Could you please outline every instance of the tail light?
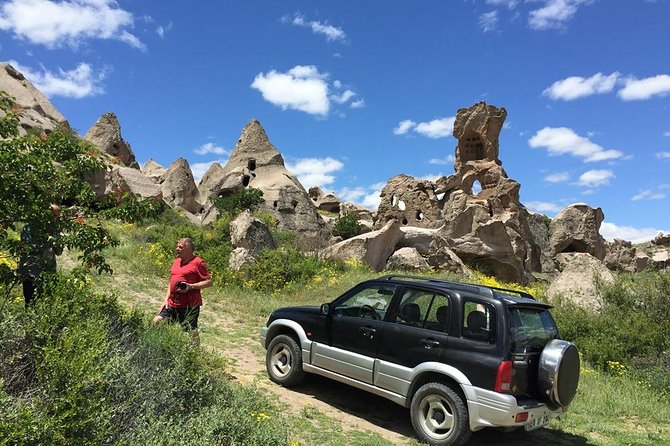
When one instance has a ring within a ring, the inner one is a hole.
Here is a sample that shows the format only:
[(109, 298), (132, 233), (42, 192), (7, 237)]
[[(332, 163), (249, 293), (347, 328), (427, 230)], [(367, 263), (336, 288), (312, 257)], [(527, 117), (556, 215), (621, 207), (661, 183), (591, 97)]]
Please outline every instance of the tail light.
[(500, 363), (497, 371), (495, 384), (494, 391), (501, 393), (509, 393), (511, 389), (512, 373), (513, 365), (511, 361), (504, 361)]

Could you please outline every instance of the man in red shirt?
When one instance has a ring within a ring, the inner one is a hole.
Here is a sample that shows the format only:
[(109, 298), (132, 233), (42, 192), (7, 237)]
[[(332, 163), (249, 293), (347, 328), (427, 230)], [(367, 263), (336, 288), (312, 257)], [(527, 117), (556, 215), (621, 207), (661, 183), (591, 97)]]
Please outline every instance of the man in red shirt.
[(170, 269), (170, 281), (166, 291), (165, 301), (159, 312), (153, 319), (153, 323), (157, 324), (166, 319), (172, 322), (178, 321), (186, 330), (193, 330), (194, 338), (198, 337), (197, 330), (200, 308), (202, 304), (201, 289), (212, 286), (212, 280), (205, 261), (194, 254), (194, 244), (190, 238), (183, 238), (177, 242), (176, 251), (177, 256)]

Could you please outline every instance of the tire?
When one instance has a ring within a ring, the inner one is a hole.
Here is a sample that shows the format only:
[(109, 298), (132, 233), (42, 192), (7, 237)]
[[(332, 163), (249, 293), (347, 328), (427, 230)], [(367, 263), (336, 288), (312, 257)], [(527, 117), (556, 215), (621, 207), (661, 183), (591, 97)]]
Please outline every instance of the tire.
[(410, 413), (412, 424), (417, 435), (420, 439), (432, 445), (442, 446), (451, 445), (464, 445), (469, 440), (471, 433), (469, 426), (468, 410), (462, 397), (453, 389), (447, 385), (439, 383), (427, 383), (418, 389), (411, 400)]
[(561, 407), (567, 407), (572, 401), (576, 393), (579, 381), (580, 367), (580, 361), (577, 349), (575, 345), (569, 342), (562, 340), (551, 340), (544, 348), (540, 357), (538, 371), (538, 390), (540, 395), (550, 407), (556, 408)]
[(279, 335), (272, 339), (267, 349), (266, 356), (266, 367), (268, 375), (271, 381), (286, 387), (297, 385), (304, 380), (305, 374), (302, 368), (302, 352), (300, 347), (296, 341), (291, 337), (286, 335)]

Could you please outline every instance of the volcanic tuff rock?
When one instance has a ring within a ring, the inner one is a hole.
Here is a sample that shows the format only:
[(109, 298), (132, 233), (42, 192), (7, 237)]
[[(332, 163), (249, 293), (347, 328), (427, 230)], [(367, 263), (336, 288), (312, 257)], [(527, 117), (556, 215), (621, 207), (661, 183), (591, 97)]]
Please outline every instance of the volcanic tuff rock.
[(156, 182), (158, 182), (166, 170), (163, 166), (159, 164), (153, 159), (149, 159), (141, 168), (141, 172), (145, 175), (152, 179)]
[(96, 146), (102, 151), (118, 160), (124, 165), (128, 167), (139, 169), (139, 166), (137, 162), (130, 146), (121, 136), (121, 128), (118, 119), (114, 113), (104, 113), (88, 131), (84, 138)]
[(129, 193), (133, 195), (139, 195), (142, 199), (149, 198), (155, 198), (160, 200), (163, 196), (160, 187), (156, 183), (136, 169), (128, 167), (116, 165), (112, 165), (105, 169), (100, 171), (96, 171), (88, 180), (97, 197), (101, 198), (107, 195), (113, 195), (120, 197), (125, 193)]
[(231, 242), (235, 247), (247, 249), (249, 254), (254, 257), (264, 250), (275, 248), (275, 244), (270, 231), (266, 224), (252, 215), (251, 211), (247, 209), (243, 212), (230, 223), (230, 228)]
[(168, 168), (161, 178), (160, 181), (164, 200), (169, 204), (173, 206), (177, 206), (193, 214), (197, 214), (202, 211), (202, 207), (198, 200), (199, 196), (198, 189), (196, 185), (188, 162), (183, 158), (179, 158), (172, 164)]
[(556, 259), (562, 266), (562, 273), (553, 280), (547, 292), (547, 297), (554, 298), (561, 295), (575, 304), (584, 308), (595, 310), (601, 309), (603, 304), (596, 287), (596, 277), (608, 284), (614, 280), (614, 276), (601, 261), (590, 254), (581, 252), (560, 253)]
[(241, 269), (245, 266), (256, 262), (256, 259), (250, 253), (246, 248), (239, 247), (234, 249), (231, 253), (229, 259), (229, 266), (232, 270), (237, 271)]
[(604, 260), (605, 264), (609, 269), (617, 271), (636, 272), (643, 271), (648, 265), (650, 261), (649, 256), (633, 247), (631, 242), (619, 239), (615, 239), (612, 243), (606, 242), (606, 255)]
[(458, 139), (458, 145), (456, 149), (456, 171), (460, 172), (469, 161), (499, 161), (499, 136), (508, 112), (504, 109), (489, 105), (482, 101), (468, 108), (459, 109), (456, 116), (453, 133), (454, 137)]
[(198, 187), (201, 202), (205, 203), (210, 196), (212, 196), (212, 191), (220, 181), (223, 175), (223, 168), (218, 162), (214, 162), (200, 180)]
[(339, 213), (341, 204), (339, 199), (334, 194), (330, 193), (326, 194), (318, 187), (311, 187), (308, 192), (309, 197), (311, 198), (318, 210), (336, 213)]
[(593, 208), (583, 203), (574, 203), (563, 210), (550, 222), (550, 245), (553, 256), (565, 252), (581, 252), (588, 253), (602, 261), (605, 257), (605, 239), (599, 234), (599, 229), (604, 219), (604, 215), (601, 208)]
[(259, 121), (254, 119), (244, 127), (240, 137), (223, 169), (223, 174), (219, 182), (211, 187), (212, 195), (225, 195), (236, 189), (250, 187), (262, 190), (265, 207), (277, 217), (280, 229), (295, 231), (301, 234), (303, 240), (310, 241), (319, 244), (328, 239), (326, 225), (307, 193), (297, 179), (285, 168), (282, 156), (271, 143)]
[(655, 238), (652, 241), (653, 244), (661, 246), (670, 246), (670, 234), (666, 234), (664, 235), (663, 233), (659, 232)]
[[(25, 135), (27, 130), (35, 128), (40, 128), (48, 133), (53, 130), (56, 126), (61, 125), (69, 128), (68, 122), (41, 92), (18, 71), (8, 63), (0, 63), (0, 90), (4, 91), (10, 96), (14, 98), (16, 111), (19, 117), (20, 127), (20, 136)], [(0, 116), (4, 116), (4, 112), (0, 111)]]
[(426, 271), (430, 270), (430, 267), (426, 261), (415, 248), (405, 247), (394, 252), (388, 260), (384, 269), (391, 270), (416, 271)]

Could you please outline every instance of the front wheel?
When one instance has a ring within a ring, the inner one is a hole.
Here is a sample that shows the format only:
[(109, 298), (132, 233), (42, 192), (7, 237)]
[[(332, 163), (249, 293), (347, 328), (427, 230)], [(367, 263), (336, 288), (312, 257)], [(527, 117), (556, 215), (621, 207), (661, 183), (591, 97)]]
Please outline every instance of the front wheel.
[(266, 367), (270, 380), (278, 384), (288, 387), (298, 384), (303, 381), (305, 374), (302, 368), (302, 353), (299, 345), (294, 339), (286, 335), (279, 335), (272, 339), (268, 347), (266, 354)]
[(469, 440), (471, 433), (469, 426), (468, 412), (465, 404), (461, 396), (449, 386), (439, 383), (428, 383), (419, 388), (412, 399), (410, 410), (411, 420), (415, 431), (420, 439), (432, 445), (442, 446), (451, 445), (463, 445)]

